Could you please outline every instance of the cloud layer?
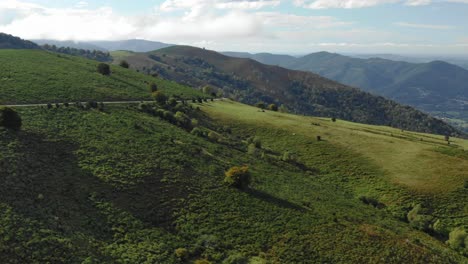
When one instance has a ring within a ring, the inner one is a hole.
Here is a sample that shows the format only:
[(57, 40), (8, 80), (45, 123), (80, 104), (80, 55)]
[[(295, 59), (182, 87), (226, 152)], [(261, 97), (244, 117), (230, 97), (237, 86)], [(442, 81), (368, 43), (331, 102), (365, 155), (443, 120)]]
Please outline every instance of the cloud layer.
[[(333, 1), (317, 0), (312, 1), (298, 0), (288, 3), (289, 7), (299, 6), (308, 12), (287, 12), (280, 7), (286, 5), (284, 0), (166, 0), (145, 13), (133, 15), (119, 13), (109, 6), (92, 9), (87, 1), (79, 1), (67, 8), (57, 8), (31, 3), (26, 0), (0, 0), (0, 32), (5, 32), (28, 39), (85, 40), (117, 40), (138, 38), (178, 44), (196, 45), (219, 50), (231, 50), (303, 53), (313, 49), (336, 48), (342, 47), (365, 50), (366, 45), (370, 48), (381, 47), (406, 48), (419, 45), (420, 36), (412, 34), (403, 35), (398, 29), (445, 32), (454, 31), (459, 28), (449, 25), (440, 25), (433, 23), (421, 23), (394, 21), (389, 22), (388, 26), (397, 29), (392, 31), (375, 28), (371, 25), (364, 25), (358, 21), (352, 21), (331, 16), (317, 14), (316, 10), (308, 9), (341, 8), (361, 8), (384, 4), (402, 4), (410, 6), (427, 5), (433, 1), (429, 0), (340, 0)], [(468, 0), (446, 0), (446, 2), (468, 2)], [(467, 36), (459, 36), (457, 41)], [(382, 45), (388, 43), (395, 45)]]

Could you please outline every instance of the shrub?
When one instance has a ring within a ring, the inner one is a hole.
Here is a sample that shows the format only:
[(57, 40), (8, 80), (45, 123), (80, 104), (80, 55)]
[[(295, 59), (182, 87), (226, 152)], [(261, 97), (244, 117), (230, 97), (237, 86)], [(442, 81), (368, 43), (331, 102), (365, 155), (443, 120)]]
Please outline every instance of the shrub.
[(122, 60), (121, 62), (120, 60), (119, 66), (124, 67), (122, 68), (127, 68), (127, 70), (130, 66), (128, 62), (124, 60)]
[(166, 103), (167, 99), (166, 95), (164, 95), (164, 93), (160, 91), (155, 91), (157, 92), (153, 92), (152, 95), (153, 98), (158, 104), (163, 105)]
[(156, 83), (152, 83), (149, 85), (151, 93), (153, 93), (157, 91), (158, 89), (158, 87)]
[(206, 135), (206, 133), (202, 130), (199, 128), (196, 127), (192, 129), (191, 134), (201, 137), (205, 137)]
[(448, 230), (446, 225), (439, 219), (435, 221), (435, 222), (432, 226), (432, 228), (436, 233), (441, 235), (446, 236), (448, 235)]
[(295, 154), (288, 151), (285, 151), (283, 154), (283, 156), (281, 158), (282, 161), (289, 162), (296, 162), (297, 159)]
[(212, 94), (213, 92), (213, 88), (207, 85), (208, 86), (204, 86), (202, 90), (204, 92), (202, 93), (208, 94)]
[(221, 135), (213, 131), (210, 131), (207, 136), (208, 136), (209, 139), (215, 142), (219, 142), (221, 139)]
[(275, 104), (270, 104), (268, 107), (269, 110), (274, 111), (278, 111), (278, 106)]
[(332, 122), (336, 122), (336, 118), (334, 117), (331, 118)]
[(48, 109), (51, 109), (52, 108), (52, 104), (50, 103), (48, 103), (47, 106)]
[(191, 120), (187, 115), (180, 111), (179, 111), (174, 115), (175, 119), (180, 126), (187, 129), (191, 128)]
[(188, 250), (185, 248), (177, 248), (174, 253), (175, 253), (175, 256), (180, 260), (186, 260), (188, 258), (189, 254)]
[(431, 224), (432, 220), (432, 216), (428, 215), (425, 209), (419, 204), (418, 204), (407, 214), (407, 218), (411, 226), (417, 229), (422, 230), (428, 230)]
[(265, 103), (263, 102), (258, 102), (255, 106), (261, 109), (265, 109), (266, 107)]
[(261, 148), (262, 146), (261, 139), (259, 137), (255, 136), (256, 137), (251, 137), (247, 139), (247, 143), (250, 144), (254, 144), (256, 148)]
[(20, 130), (20, 129), (22, 125), (22, 120), (18, 113), (14, 110), (12, 108), (6, 107), (0, 107), (0, 126), (2, 126), (9, 129), (16, 130)]
[(110, 70), (110, 66), (107, 64), (103, 63), (99, 63), (97, 67), (98, 74), (99, 73), (103, 75), (110, 75), (111, 71)]
[(256, 145), (252, 143), (248, 145), (248, 151), (247, 151), (249, 155), (258, 156), (261, 154), (259, 149), (255, 146)]
[(232, 255), (231, 255), (222, 262), (222, 264), (248, 264), (249, 262), (248, 258), (242, 255), (242, 254), (237, 253)]
[(456, 250), (459, 250), (468, 249), (468, 243), (466, 243), (468, 239), (468, 235), (466, 231), (462, 227), (458, 227), (449, 233), (449, 238), (447, 242), (446, 243), (452, 248)]
[(177, 104), (177, 100), (175, 98), (171, 98), (168, 100), (168, 104), (172, 107), (175, 107)]
[(235, 167), (230, 168), (225, 174), (224, 182), (229, 186), (231, 187), (235, 187), (240, 189), (244, 189), (247, 188), (250, 183), (251, 177), (249, 172), (249, 168), (246, 166), (239, 167), (235, 166)]

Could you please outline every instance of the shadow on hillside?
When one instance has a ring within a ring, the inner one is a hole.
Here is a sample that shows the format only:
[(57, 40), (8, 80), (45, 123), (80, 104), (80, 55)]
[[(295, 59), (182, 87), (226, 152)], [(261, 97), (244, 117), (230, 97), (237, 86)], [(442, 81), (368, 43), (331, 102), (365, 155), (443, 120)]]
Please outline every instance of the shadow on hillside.
[(296, 204), (292, 203), (288, 201), (271, 195), (265, 192), (249, 188), (249, 189), (245, 190), (245, 192), (255, 198), (275, 205), (281, 207), (289, 209), (291, 209), (303, 212), (306, 210), (304, 208)]
[(0, 201), (12, 207), (15, 212), (25, 217), (39, 221), (43, 227), (63, 233), (82, 232), (88, 235), (101, 238), (110, 237), (112, 232), (107, 225), (105, 216), (99, 213), (90, 199), (92, 193), (99, 195), (110, 193), (112, 189), (90, 173), (83, 170), (79, 167), (77, 158), (74, 153), (79, 147), (71, 142), (61, 140), (57, 141), (45, 139), (42, 135), (23, 131), (12, 136), (10, 141), (18, 140), (14, 150), (15, 156), (8, 156), (0, 161)]
[(11, 134), (11, 140), (4, 139), (6, 144), (15, 140), (19, 141), (15, 149), (16, 157), (8, 157), (0, 162), (0, 201), (10, 205), (17, 213), (40, 222), (47, 228), (61, 232), (81, 232), (99, 238), (110, 238), (113, 233), (109, 226), (107, 216), (103, 215), (91, 199), (92, 196), (100, 201), (112, 203), (114, 208), (127, 212), (137, 219), (152, 226), (162, 227), (168, 229), (172, 228), (173, 212), (179, 207), (174, 201), (187, 196), (188, 191), (177, 183), (172, 184), (160, 182), (164, 171), (155, 171), (153, 177), (148, 177), (140, 184), (126, 188), (115, 187), (103, 181), (96, 176), (80, 167), (78, 158), (75, 153), (79, 149), (78, 145), (72, 142), (63, 140), (49, 140), (38, 134), (22, 131), (17, 134)]

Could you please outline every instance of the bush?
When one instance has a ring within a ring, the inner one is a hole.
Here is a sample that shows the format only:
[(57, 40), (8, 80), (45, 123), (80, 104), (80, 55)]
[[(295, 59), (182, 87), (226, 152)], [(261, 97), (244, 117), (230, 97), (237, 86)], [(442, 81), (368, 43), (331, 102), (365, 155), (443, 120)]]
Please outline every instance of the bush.
[(0, 126), (2, 126), (8, 129), (16, 130), (20, 130), (20, 129), (22, 125), (22, 120), (18, 113), (14, 110), (12, 108), (6, 107), (0, 107)]
[(164, 95), (164, 93), (160, 91), (155, 91), (157, 92), (153, 92), (152, 95), (153, 98), (158, 104), (163, 105), (166, 103), (167, 99), (166, 95)]
[(265, 103), (263, 102), (258, 102), (255, 106), (261, 109), (265, 109), (266, 107)]
[(248, 258), (242, 255), (242, 254), (237, 253), (232, 255), (231, 255), (222, 262), (222, 264), (248, 264), (249, 262)]
[(447, 242), (446, 243), (452, 248), (456, 250), (461, 250), (468, 249), (468, 235), (466, 231), (462, 227), (458, 227), (449, 233), (449, 238)]
[(417, 229), (422, 230), (428, 230), (431, 224), (433, 219), (432, 216), (428, 215), (425, 209), (419, 204), (418, 204), (407, 214), (407, 218), (411, 226)]
[(270, 104), (268, 107), (269, 110), (274, 111), (278, 111), (278, 106), (275, 104)]
[(282, 161), (289, 162), (296, 162), (297, 159), (295, 154), (288, 151), (285, 151), (283, 154), (283, 156), (281, 158)]
[(172, 107), (175, 107), (177, 104), (177, 100), (175, 98), (171, 98), (168, 100), (168, 104)]
[(177, 248), (174, 253), (175, 253), (175, 256), (180, 260), (186, 260), (188, 258), (189, 254), (188, 250), (184, 248)]
[(261, 148), (262, 146), (261, 140), (260, 138), (255, 136), (256, 137), (251, 137), (247, 139), (247, 143), (250, 144), (254, 144), (256, 148)]
[(190, 129), (191, 127), (191, 120), (187, 115), (182, 112), (178, 111), (175, 115), (175, 119), (179, 125), (180, 126), (184, 128)]
[(121, 62), (120, 60), (119, 66), (124, 67), (122, 68), (127, 68), (127, 70), (130, 66), (128, 62), (124, 60), (122, 60)]
[(204, 86), (202, 90), (204, 94), (210, 94), (210, 96), (213, 92), (213, 88), (209, 86)]
[(149, 85), (151, 93), (153, 93), (157, 91), (158, 89), (158, 87), (156, 83), (152, 83)]
[(221, 139), (222, 138), (221, 135), (213, 131), (210, 131), (207, 136), (208, 136), (209, 139), (214, 142), (219, 142)]
[(206, 133), (202, 130), (201, 129), (196, 127), (197, 128), (193, 128), (191, 132), (191, 134), (201, 137), (205, 137), (206, 135)]
[(257, 157), (258, 156), (261, 154), (259, 149), (255, 146), (256, 145), (252, 143), (248, 145), (248, 151), (247, 151), (249, 155), (252, 155)]
[(111, 71), (110, 70), (110, 66), (107, 64), (103, 63), (99, 63), (97, 67), (98, 74), (99, 73), (103, 75), (110, 75)]
[(439, 219), (432, 225), (432, 228), (436, 233), (440, 235), (447, 236), (448, 234), (448, 230), (446, 225)]
[(247, 166), (239, 167), (235, 166), (235, 167), (230, 168), (225, 174), (224, 182), (229, 186), (231, 187), (235, 187), (240, 189), (244, 189), (247, 188), (250, 183), (251, 179), (250, 172), (249, 174), (249, 169)]

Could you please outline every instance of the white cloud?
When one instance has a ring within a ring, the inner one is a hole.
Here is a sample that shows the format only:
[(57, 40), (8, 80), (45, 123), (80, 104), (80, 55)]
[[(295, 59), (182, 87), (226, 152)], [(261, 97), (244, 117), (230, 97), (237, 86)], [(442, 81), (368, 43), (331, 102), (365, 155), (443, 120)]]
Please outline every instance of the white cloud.
[(294, 4), (301, 7), (313, 9), (341, 8), (351, 9), (354, 8), (362, 8), (369, 7), (386, 4), (394, 4), (398, 3), (410, 6), (421, 6), (428, 5), (434, 2), (464, 3), (468, 3), (468, 0), (440, 0), (436, 1), (430, 0), (294, 0)]
[(80, 8), (85, 8), (89, 6), (89, 3), (86, 1), (79, 1), (75, 6), (75, 7)]
[(454, 26), (444, 25), (425, 24), (410, 23), (404, 22), (397, 22), (393, 24), (402, 27), (415, 28), (422, 29), (426, 29), (445, 30), (453, 29), (455, 28)]

